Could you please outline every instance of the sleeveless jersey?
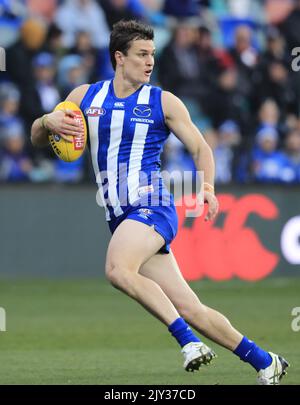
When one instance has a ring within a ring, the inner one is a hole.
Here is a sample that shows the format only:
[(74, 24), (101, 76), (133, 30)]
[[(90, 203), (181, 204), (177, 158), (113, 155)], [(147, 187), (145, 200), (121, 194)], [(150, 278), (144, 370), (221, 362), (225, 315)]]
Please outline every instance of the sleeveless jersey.
[(96, 82), (90, 86), (82, 101), (80, 107), (84, 114), (87, 122), (89, 145), (93, 167), (102, 203), (105, 208), (107, 220), (115, 219), (127, 212), (130, 207), (138, 205), (166, 205), (172, 203), (172, 198), (164, 185), (160, 172), (161, 161), (160, 156), (164, 143), (170, 132), (165, 124), (161, 101), (161, 89), (147, 84), (143, 85), (131, 95), (121, 99), (116, 97), (113, 86), (113, 80)]

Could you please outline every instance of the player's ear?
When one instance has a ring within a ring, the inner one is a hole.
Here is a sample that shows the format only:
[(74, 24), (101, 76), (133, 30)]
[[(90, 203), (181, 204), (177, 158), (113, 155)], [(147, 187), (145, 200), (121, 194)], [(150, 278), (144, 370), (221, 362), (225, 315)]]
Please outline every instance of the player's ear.
[(122, 66), (124, 62), (124, 56), (122, 52), (120, 51), (116, 51), (115, 54), (116, 63)]

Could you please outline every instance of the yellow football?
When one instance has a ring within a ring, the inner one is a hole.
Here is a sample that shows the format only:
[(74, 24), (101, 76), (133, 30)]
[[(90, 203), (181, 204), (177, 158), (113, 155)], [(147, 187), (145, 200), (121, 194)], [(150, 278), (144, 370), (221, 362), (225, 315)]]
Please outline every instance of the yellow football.
[(60, 103), (55, 107), (54, 111), (61, 110), (69, 109), (73, 111), (76, 115), (75, 120), (83, 127), (84, 131), (83, 135), (77, 136), (68, 136), (72, 142), (68, 142), (59, 135), (51, 133), (49, 136), (49, 140), (52, 147), (56, 155), (62, 160), (67, 162), (71, 162), (77, 160), (83, 153), (85, 149), (87, 140), (87, 131), (85, 119), (83, 114), (79, 107), (74, 103), (70, 101), (65, 101)]

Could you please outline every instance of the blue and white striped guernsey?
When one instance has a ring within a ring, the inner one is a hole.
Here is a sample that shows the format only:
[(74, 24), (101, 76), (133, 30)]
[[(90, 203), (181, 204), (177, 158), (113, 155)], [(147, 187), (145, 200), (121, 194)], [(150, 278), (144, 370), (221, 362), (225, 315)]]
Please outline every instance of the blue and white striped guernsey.
[(169, 198), (169, 194), (164, 186), (160, 173), (160, 155), (164, 143), (170, 132), (165, 123), (161, 103), (161, 89), (150, 85), (143, 85), (129, 97), (120, 99), (115, 95), (112, 80), (95, 83), (91, 85), (83, 99), (80, 108), (84, 113), (87, 123), (91, 156), (96, 179), (103, 205), (106, 211), (106, 219), (110, 220), (122, 215), (131, 207), (140, 203), (142, 198), (146, 198), (149, 204), (161, 205)]

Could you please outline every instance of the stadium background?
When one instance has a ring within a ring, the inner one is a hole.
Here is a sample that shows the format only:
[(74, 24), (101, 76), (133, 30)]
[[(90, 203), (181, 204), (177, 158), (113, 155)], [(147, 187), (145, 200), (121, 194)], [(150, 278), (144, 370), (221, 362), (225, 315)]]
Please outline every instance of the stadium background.
[[(122, 18), (137, 18), (154, 24), (157, 50), (156, 70), (151, 82), (175, 93), (184, 100), (194, 121), (213, 149), (216, 160), (216, 185), (221, 204), (221, 213), (213, 225), (205, 224), (201, 218), (187, 221), (179, 208), (180, 229), (173, 248), (184, 274), (203, 301), (228, 315), (235, 325), (261, 344), (283, 353), (294, 364), (286, 383), (300, 384), (299, 332), (292, 329), (292, 309), (299, 306), (300, 268), (300, 125), (299, 114), (300, 76), (295, 48), (300, 46), (300, 1), (286, 0), (244, 1), (228, 0), (186, 1), (160, 0), (102, 0), (70, 1), (0, 0), (0, 45), (6, 52), (6, 71), (0, 71), (0, 197), (1, 238), (0, 271), (0, 307), (6, 310), (6, 333), (0, 321), (0, 384), (134, 384), (250, 384), (254, 382), (253, 373), (222, 349), (216, 348), (220, 356), (215, 366), (196, 376), (185, 375), (179, 367), (181, 359), (175, 346), (170, 346), (165, 329), (135, 304), (111, 288), (103, 276), (104, 261), (109, 235), (103, 212), (96, 204), (96, 193), (88, 154), (73, 164), (65, 164), (57, 159), (50, 149), (33, 150), (29, 141), (30, 126), (34, 119), (49, 111), (76, 86), (88, 82), (110, 78), (112, 74), (107, 49), (109, 34), (112, 24)], [(171, 135), (162, 155), (162, 169), (177, 172), (176, 183), (184, 170), (194, 170), (193, 163), (182, 145)], [(119, 337), (115, 333), (115, 325), (119, 326)], [(168, 368), (162, 360), (167, 356)]]

